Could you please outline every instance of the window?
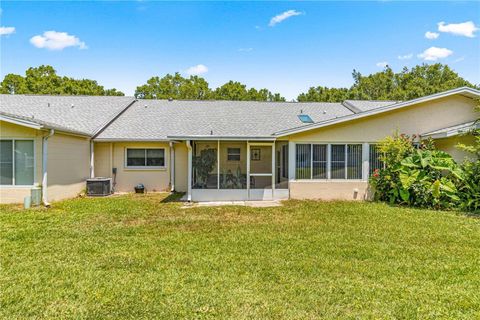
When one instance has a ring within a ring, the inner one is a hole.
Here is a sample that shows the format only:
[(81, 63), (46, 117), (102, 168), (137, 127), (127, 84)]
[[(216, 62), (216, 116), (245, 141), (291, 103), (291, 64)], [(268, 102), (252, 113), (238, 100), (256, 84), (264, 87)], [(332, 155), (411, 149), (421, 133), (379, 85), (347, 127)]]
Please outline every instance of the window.
[(345, 173), (345, 169), (346, 159), (345, 154), (346, 156), (346, 150), (345, 145), (341, 144), (343, 145), (331, 145), (331, 179), (344, 179), (346, 178)]
[(227, 160), (230, 161), (240, 161), (240, 148), (227, 148)]
[(380, 159), (381, 154), (378, 149), (378, 145), (374, 144), (370, 144), (369, 147), (369, 156), (370, 162), (369, 171), (369, 175), (372, 175), (375, 170), (384, 168), (384, 164), (383, 163)]
[(296, 179), (311, 179), (311, 144), (296, 144)]
[(362, 179), (363, 158), (362, 149), (362, 144), (296, 144), (296, 179)]
[(0, 185), (34, 185), (34, 168), (35, 164), (34, 157), (34, 144), (33, 140), (0, 140)]
[(313, 170), (312, 174), (312, 178), (315, 179), (327, 179), (327, 145), (322, 145), (314, 144), (313, 146), (312, 169)]
[(165, 167), (165, 149), (161, 148), (157, 149), (137, 149), (127, 148), (126, 153), (126, 167), (147, 167), (154, 168)]
[(362, 179), (362, 144), (348, 144), (347, 147), (347, 179)]

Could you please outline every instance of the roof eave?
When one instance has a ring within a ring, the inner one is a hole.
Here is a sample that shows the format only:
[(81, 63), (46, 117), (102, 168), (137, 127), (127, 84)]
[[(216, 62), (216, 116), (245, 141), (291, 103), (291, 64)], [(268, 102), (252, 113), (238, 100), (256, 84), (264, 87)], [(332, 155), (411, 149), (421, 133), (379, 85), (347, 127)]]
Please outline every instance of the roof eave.
[(44, 128), (44, 126), (36, 122), (26, 120), (6, 115), (0, 114), (0, 120), (3, 121), (22, 126), (38, 130), (40, 130)]
[(476, 123), (474, 122), (466, 125), (462, 127), (450, 130), (446, 129), (442, 131), (436, 132), (426, 133), (419, 135), (423, 138), (427, 138), (438, 139), (447, 138), (460, 135), (467, 134), (473, 130), (478, 129), (480, 129), (480, 123)]
[(264, 141), (266, 140), (271, 141), (275, 141), (277, 137), (269, 136), (222, 136), (202, 135), (191, 135), (187, 136), (167, 136), (167, 138), (174, 140), (230, 140), (228, 141), (237, 140), (260, 140)]
[(153, 138), (99, 138), (95, 138), (91, 139), (96, 142), (170, 142), (174, 141), (172, 139), (168, 139), (160, 138), (159, 139)]

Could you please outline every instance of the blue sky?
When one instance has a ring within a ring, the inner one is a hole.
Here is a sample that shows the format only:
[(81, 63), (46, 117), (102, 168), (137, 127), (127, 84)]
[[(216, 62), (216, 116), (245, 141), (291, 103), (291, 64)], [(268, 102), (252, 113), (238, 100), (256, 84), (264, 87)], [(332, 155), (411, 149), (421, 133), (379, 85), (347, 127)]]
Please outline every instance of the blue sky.
[(175, 72), (200, 74), (214, 87), (234, 79), (258, 88), (266, 87), (291, 99), (312, 86), (350, 86), (352, 82), (351, 72), (354, 68), (365, 74), (380, 71), (385, 61), (396, 71), (422, 63), (442, 62), (448, 64), (462, 76), (473, 83), (480, 83), (480, 9), (480, 2), (291, 2), (67, 2), (2, 2), (0, 19), (1, 65), (0, 75), (15, 73), (23, 74), (28, 67), (46, 64), (54, 66), (60, 75), (94, 79), (106, 87), (114, 87), (131, 95), (136, 88), (152, 76)]

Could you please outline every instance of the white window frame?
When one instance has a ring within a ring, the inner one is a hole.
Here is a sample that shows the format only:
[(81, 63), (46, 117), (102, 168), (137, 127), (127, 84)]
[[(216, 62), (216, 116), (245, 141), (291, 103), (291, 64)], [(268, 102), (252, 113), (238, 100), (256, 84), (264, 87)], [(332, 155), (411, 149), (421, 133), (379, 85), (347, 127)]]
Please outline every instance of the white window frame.
[[(124, 167), (125, 169), (142, 170), (162, 170), (167, 168), (167, 157), (166, 148), (162, 147), (145, 147), (141, 148), (137, 147), (126, 147), (124, 151)], [(128, 150), (145, 150), (145, 163), (147, 160), (147, 150), (153, 150), (151, 149), (158, 150), (163, 150), (164, 158), (164, 165), (162, 166), (146, 166), (148, 165), (140, 166), (129, 166), (128, 163)]]
[[(351, 182), (368, 181), (368, 165), (365, 170), (364, 160), (369, 163), (370, 161), (368, 153), (366, 155), (364, 150), (369, 150), (369, 143), (357, 142), (327, 142), (317, 141), (313, 142), (309, 141), (300, 141), (294, 143), (295, 152), (293, 166), (296, 174), (296, 145), (299, 144), (310, 145), (311, 155), (310, 167), (311, 177), (304, 179), (300, 179), (295, 176), (294, 180), (308, 182), (320, 181), (324, 182), (328, 181), (339, 182)], [(348, 164), (348, 145), (362, 145), (362, 178), (358, 179), (348, 179), (348, 172), (347, 168)], [(327, 179), (313, 179), (313, 145), (327, 145)], [(332, 145), (344, 145), (345, 151), (345, 179), (331, 179), (332, 149)], [(364, 173), (366, 169), (367, 174)]]
[[(239, 147), (227, 147), (227, 161), (237, 162), (241, 161), (241, 148)], [(238, 156), (238, 160), (230, 160), (229, 157), (230, 155), (234, 156)], [(240, 151), (237, 153), (229, 153), (230, 149), (237, 149)]]
[[(36, 140), (31, 138), (1, 138), (0, 141), (12, 141), (13, 145), (12, 146), (12, 184), (4, 185), (0, 185), (0, 187), (5, 188), (29, 188), (33, 187), (37, 185), (37, 167), (36, 144)], [(33, 145), (33, 184), (31, 185), (15, 185), (15, 141), (32, 141)]]

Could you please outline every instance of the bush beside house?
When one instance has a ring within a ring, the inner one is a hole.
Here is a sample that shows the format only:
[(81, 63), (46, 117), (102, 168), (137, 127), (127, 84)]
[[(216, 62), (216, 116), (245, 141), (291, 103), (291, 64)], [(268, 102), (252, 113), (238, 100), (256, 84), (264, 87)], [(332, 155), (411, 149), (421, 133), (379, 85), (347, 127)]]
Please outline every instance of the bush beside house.
[(379, 149), (384, 168), (375, 171), (369, 181), (375, 191), (374, 198), (379, 201), (425, 208), (444, 209), (456, 209), (474, 212), (480, 212), (480, 129), (476, 129), (471, 132), (476, 139), (473, 145), (459, 145), (458, 147), (473, 154), (473, 159), (467, 159), (461, 164), (456, 163), (450, 155), (436, 149), (432, 140), (425, 140), (415, 145), (416, 135), (410, 136), (396, 133), (380, 142)]

